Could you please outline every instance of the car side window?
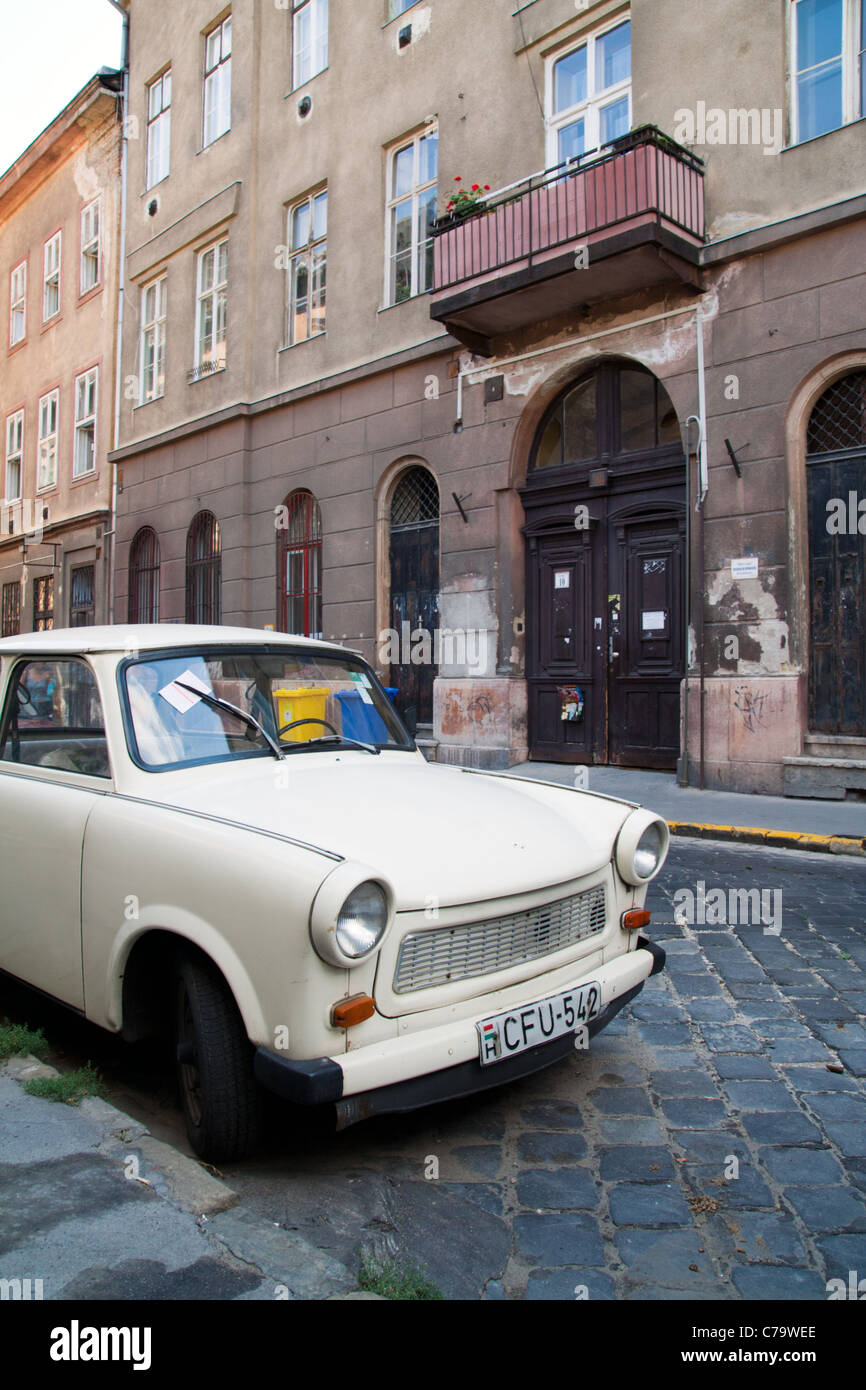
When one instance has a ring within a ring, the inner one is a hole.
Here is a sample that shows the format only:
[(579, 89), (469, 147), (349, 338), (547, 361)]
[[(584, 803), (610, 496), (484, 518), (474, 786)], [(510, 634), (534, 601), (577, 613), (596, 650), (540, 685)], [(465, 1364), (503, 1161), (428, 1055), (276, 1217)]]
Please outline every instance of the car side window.
[(110, 777), (110, 770), (101, 702), (93, 673), (85, 663), (76, 659), (26, 660), (15, 669), (10, 680), (0, 736), (0, 761), (51, 768), (99, 777)]

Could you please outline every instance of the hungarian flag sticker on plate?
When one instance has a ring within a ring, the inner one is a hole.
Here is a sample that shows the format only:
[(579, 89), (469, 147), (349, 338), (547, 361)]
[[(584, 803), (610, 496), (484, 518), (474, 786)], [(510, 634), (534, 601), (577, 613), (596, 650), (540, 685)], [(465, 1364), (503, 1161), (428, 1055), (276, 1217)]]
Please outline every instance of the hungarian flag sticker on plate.
[(598, 982), (592, 982), (574, 989), (476, 1023), (479, 1039), (479, 1058), (482, 1065), (488, 1065), (564, 1035), (582, 1030), (601, 1011), (601, 988)]

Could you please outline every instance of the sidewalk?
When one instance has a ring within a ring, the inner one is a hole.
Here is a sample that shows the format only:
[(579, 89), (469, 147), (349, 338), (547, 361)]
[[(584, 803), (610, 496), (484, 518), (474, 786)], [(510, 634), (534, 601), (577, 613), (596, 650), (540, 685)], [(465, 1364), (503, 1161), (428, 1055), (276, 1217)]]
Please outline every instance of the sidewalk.
[(672, 834), (720, 840), (736, 840), (776, 847), (866, 856), (866, 803), (779, 797), (680, 787), (674, 773), (601, 766), (578, 768), (570, 764), (527, 762), (509, 768), (511, 774), (574, 786), (576, 774), (586, 772), (585, 789), (639, 803), (657, 812), (668, 821)]
[(13, 1057), (0, 1072), (0, 1300), (184, 1300), (367, 1299), (346, 1267), (292, 1232), (273, 1225), (237, 1205), (238, 1194), (196, 1162), (150, 1136), (143, 1125), (93, 1096), (73, 1107), (28, 1095), (17, 1080), (56, 1072), (31, 1058)]

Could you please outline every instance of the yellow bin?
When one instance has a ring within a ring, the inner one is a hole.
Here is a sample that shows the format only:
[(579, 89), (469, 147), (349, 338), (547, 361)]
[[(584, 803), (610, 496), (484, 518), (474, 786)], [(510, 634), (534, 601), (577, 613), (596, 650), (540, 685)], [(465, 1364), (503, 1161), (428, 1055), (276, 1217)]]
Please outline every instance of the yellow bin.
[[(303, 719), (325, 719), (327, 697), (331, 692), (329, 688), (318, 687), (291, 689), (279, 689), (272, 691), (277, 704), (279, 728), (296, 720)], [(325, 735), (330, 732), (326, 726), (310, 723), (291, 730), (282, 736), (287, 741), (302, 742)]]

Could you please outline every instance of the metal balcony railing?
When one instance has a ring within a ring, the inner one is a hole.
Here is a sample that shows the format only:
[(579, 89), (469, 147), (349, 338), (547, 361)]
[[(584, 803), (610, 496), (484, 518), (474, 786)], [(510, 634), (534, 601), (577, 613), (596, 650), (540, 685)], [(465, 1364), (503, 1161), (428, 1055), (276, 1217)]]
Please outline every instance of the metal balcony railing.
[(450, 216), (439, 220), (434, 227), (434, 293), (511, 266), (531, 266), (561, 247), (600, 239), (598, 235), (615, 228), (655, 221), (700, 244), (705, 238), (703, 161), (653, 126), (643, 126), (613, 141), (609, 146), (556, 166), (488, 197), (477, 211), (462, 217)]

